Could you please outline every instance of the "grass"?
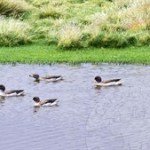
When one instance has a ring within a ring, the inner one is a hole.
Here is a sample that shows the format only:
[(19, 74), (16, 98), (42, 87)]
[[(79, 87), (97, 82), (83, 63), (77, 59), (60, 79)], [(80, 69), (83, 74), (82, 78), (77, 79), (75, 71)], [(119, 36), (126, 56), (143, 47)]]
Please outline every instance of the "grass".
[[(81, 47), (83, 48), (92, 46), (95, 47), (116, 48), (120, 47), (141, 46), (149, 45), (150, 41), (150, 37), (149, 30), (150, 26), (149, 15), (150, 17), (149, 7), (150, 5), (149, 0), (0, 0), (0, 21), (3, 27), (5, 24), (5, 20), (8, 21), (14, 19), (14, 22), (20, 22), (20, 24), (28, 24), (31, 29), (27, 35), (22, 38), (22, 31), (16, 32), (16, 29), (13, 23), (9, 24), (12, 32), (8, 35), (9, 31), (6, 26), (6, 29), (4, 30), (0, 28), (2, 31), (1, 37), (4, 39), (1, 42), (1, 46), (14, 46), (18, 45), (27, 44), (26, 39), (30, 39), (31, 43), (38, 39), (40, 43), (41, 39), (50, 44), (54, 44), (62, 48), (77, 48)], [(17, 43), (14, 39), (16, 33), (17, 33)]]
[(17, 15), (22, 14), (29, 11), (32, 7), (24, 0), (19, 1), (21, 0), (0, 0), (0, 14), (8, 16), (14, 15), (15, 16), (19, 16)]
[(65, 51), (57, 48), (56, 46), (52, 45), (51, 46), (39, 44), (38, 45), (34, 44), (31, 45), (18, 47), (12, 47), (14, 48), (8, 47), (1, 47), (0, 50), (0, 63), (38, 63), (42, 64), (49, 63), (83, 63), (87, 62), (96, 63), (120, 63), (141, 64), (150, 64), (150, 50), (148, 46), (144, 47), (139, 47), (137, 48), (131, 47), (123, 49), (108, 49), (92, 48), (92, 47), (84, 49), (76, 49), (72, 51), (66, 50)]
[(30, 30), (31, 29), (30, 25), (21, 21), (17, 21), (13, 19), (6, 20), (2, 19), (0, 21), (0, 46), (10, 46), (21, 45), (26, 44), (31, 42), (31, 36), (29, 36)]
[[(77, 63), (87, 62), (98, 63), (102, 62), (113, 63), (131, 63), (150, 64), (150, 52), (149, 48), (150, 40), (150, 33), (149, 35), (150, 25), (149, 17), (150, 15), (149, 8), (150, 4), (148, 0), (78, 0), (0, 0), (0, 63), (12, 63), (16, 62), (23, 63)], [(31, 43), (33, 45), (27, 45)]]

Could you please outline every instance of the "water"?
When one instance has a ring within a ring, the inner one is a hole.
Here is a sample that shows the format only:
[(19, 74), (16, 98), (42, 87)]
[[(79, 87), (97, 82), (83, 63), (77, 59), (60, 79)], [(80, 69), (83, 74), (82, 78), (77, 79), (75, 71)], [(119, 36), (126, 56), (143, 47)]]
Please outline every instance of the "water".
[[(0, 65), (0, 70), (1, 84), (5, 84), (7, 89), (24, 89), (26, 93), (26, 97), (17, 97), (9, 98), (0, 101), (0, 150), (63, 150), (150, 150), (150, 77), (150, 66), (122, 65), (108, 65), (106, 64), (100, 65), (82, 64), (77, 66), (65, 65)], [(123, 86), (95, 89), (93, 85), (93, 77), (100, 74), (104, 79), (117, 78), (122, 78), (124, 82)], [(65, 80), (58, 83), (48, 83), (42, 82), (38, 84), (33, 82), (32, 78), (28, 78), (30, 73), (39, 73), (40, 75), (55, 74), (59, 74), (63, 75)], [(59, 102), (59, 107), (49, 107), (37, 109), (34, 110), (32, 98), (34, 96), (38, 96), (43, 99), (48, 98), (58, 98)]]

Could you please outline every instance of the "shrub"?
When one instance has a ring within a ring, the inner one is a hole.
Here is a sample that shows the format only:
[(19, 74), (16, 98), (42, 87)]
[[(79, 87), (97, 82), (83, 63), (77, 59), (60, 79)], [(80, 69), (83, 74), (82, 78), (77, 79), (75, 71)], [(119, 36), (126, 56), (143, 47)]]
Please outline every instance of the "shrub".
[(46, 38), (47, 38), (48, 43), (51, 44), (57, 44), (58, 42), (57, 31), (53, 30), (49, 30), (49, 31)]
[(109, 0), (91, 0), (91, 2), (92, 2), (98, 5), (98, 6), (102, 6), (103, 5), (108, 1), (109, 3)]
[(138, 33), (137, 37), (138, 41), (138, 44), (139, 46), (150, 45), (150, 36), (149, 32), (145, 32), (147, 31)]
[(58, 36), (58, 45), (59, 47), (68, 48), (80, 47), (82, 46), (81, 42), (82, 36), (81, 30), (78, 26), (73, 24), (68, 24), (70, 25), (66, 25), (59, 31)]
[(120, 33), (116, 32), (117, 33), (113, 32), (115, 33), (109, 33), (102, 31), (95, 37), (91, 38), (91, 39), (89, 43), (91, 46), (102, 47), (118, 48), (129, 46), (129, 45), (137, 43), (136, 42), (136, 40), (134, 36), (130, 36), (128, 35), (124, 32)]
[(34, 5), (34, 6), (39, 7), (46, 5), (52, 4), (50, 5), (55, 6), (59, 6), (67, 2), (69, 0), (25, 0), (28, 1)]
[(59, 17), (63, 16), (64, 11), (63, 7), (56, 7), (49, 4), (50, 5), (44, 6), (40, 9), (39, 17), (41, 18), (45, 18), (50, 17), (56, 19), (57, 18), (61, 18)]
[[(116, 15), (120, 24), (125, 28), (128, 30), (139, 30), (146, 29), (148, 22), (149, 15), (148, 10), (150, 5), (148, 0), (137, 0), (131, 1), (127, 0), (125, 1), (129, 3), (127, 4), (126, 2), (126, 7), (119, 9)], [(117, 0), (115, 1), (119, 1), (121, 0)]]
[(83, 3), (89, 0), (67, 0), (71, 3)]
[(26, 1), (31, 3), (35, 6), (39, 7), (43, 5), (45, 5), (49, 3), (49, 0), (26, 0)]
[(32, 30), (34, 38), (34, 39), (39, 40), (37, 39), (45, 38), (46, 37), (48, 32), (49, 32), (50, 28), (52, 28), (53, 24), (53, 20), (51, 20), (47, 18), (46, 19), (38, 20), (32, 22), (32, 27), (33, 25)]
[(25, 44), (31, 42), (31, 37), (29, 33), (30, 33), (30, 28), (29, 24), (21, 22), (22, 21), (18, 21), (13, 19), (7, 20), (1, 19), (0, 22), (0, 46), (9, 46), (20, 45)]
[(16, 16), (22, 13), (27, 12), (31, 9), (31, 6), (24, 0), (0, 0), (0, 14), (8, 16), (11, 15), (16, 15)]

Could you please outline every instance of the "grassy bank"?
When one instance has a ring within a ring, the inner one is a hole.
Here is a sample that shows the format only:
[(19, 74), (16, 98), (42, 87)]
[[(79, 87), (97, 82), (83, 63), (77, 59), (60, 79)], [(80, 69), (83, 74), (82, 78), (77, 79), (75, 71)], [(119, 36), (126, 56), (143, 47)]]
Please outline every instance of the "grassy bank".
[(150, 52), (149, 47), (143, 47), (133, 48), (133, 47), (122, 49), (105, 49), (95, 48), (77, 49), (71, 51), (67, 50), (63, 50), (59, 49), (55, 46), (39, 45), (27, 45), (29, 46), (13, 47), (14, 48), (8, 47), (1, 47), (0, 50), (0, 63), (12, 63), (16, 62), (21, 63), (43, 63), (41, 64), (48, 63), (79, 63), (83, 62), (100, 63), (104, 62), (111, 63), (120, 63), (141, 64), (150, 64)]
[(25, 45), (32, 42), (37, 41), (44, 40), (48, 44), (54, 44), (61, 48), (77, 48), (94, 47), (117, 48), (121, 48), (133, 46), (142, 46), (149, 45), (150, 41), (150, 23), (149, 18), (150, 14), (149, 7), (150, 5), (149, 0), (0, 0), (0, 46), (12, 46)]

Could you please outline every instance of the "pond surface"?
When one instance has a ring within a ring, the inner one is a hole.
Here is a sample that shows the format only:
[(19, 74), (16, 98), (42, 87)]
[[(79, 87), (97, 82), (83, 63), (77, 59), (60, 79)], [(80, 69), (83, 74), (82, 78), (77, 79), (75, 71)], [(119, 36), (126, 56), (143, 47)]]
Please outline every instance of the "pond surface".
[[(25, 97), (9, 98), (0, 101), (0, 149), (3, 150), (81, 150), (150, 150), (150, 70), (150, 66), (120, 65), (109, 65), (105, 64), (99, 65), (84, 64), (72, 66), (70, 65), (21, 65), (0, 65), (0, 83), (6, 85), (7, 89), (23, 89), (27, 92)], [(123, 86), (94, 89), (93, 80), (96, 75), (101, 75), (104, 79), (117, 78), (122, 78), (124, 82)], [(30, 73), (39, 73), (40, 75), (57, 74), (63, 75), (65, 80), (58, 83), (48, 83), (42, 82), (38, 84), (33, 82), (32, 78), (28, 78)], [(58, 98), (59, 102), (59, 107), (42, 107), (36, 111), (33, 107), (32, 96), (38, 96), (42, 98)]]

